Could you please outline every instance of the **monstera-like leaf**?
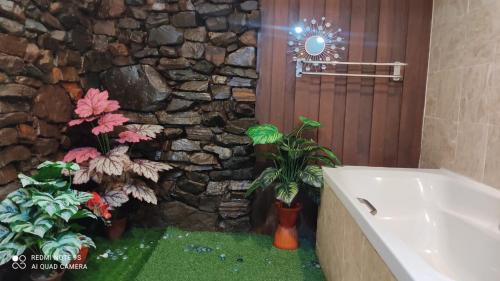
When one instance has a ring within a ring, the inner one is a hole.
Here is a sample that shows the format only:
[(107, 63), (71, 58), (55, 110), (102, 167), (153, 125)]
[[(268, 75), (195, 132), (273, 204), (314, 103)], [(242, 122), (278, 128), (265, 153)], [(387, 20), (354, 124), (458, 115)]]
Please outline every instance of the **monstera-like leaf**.
[(321, 167), (313, 165), (308, 165), (301, 171), (299, 171), (299, 176), (301, 180), (305, 183), (318, 188), (322, 187), (323, 181), (322, 171)]
[(0, 265), (2, 265), (10, 261), (11, 261), (12, 257), (21, 255), (25, 251), (27, 247), (25, 245), (15, 242), (8, 242), (6, 243), (1, 243), (0, 246)]
[(5, 223), (10, 223), (18, 221), (25, 221), (29, 219), (28, 209), (18, 207), (13, 201), (7, 198), (0, 203), (0, 222)]
[(105, 155), (98, 156), (90, 161), (89, 169), (94, 170), (98, 173), (103, 173), (111, 176), (116, 175), (120, 175), (123, 173), (124, 167), (131, 161), (126, 153), (128, 150), (128, 146), (118, 146)]
[(151, 138), (155, 138), (157, 134), (163, 131), (163, 126), (158, 125), (138, 124), (129, 124), (125, 126), (129, 131), (134, 132), (140, 135)]
[(66, 233), (62, 233), (56, 237), (49, 239), (47, 239), (41, 243), (41, 249), (44, 255), (50, 256), (55, 260), (59, 262), (63, 265), (67, 265), (71, 261), (75, 259), (82, 245), (89, 247), (95, 247), (95, 246), (91, 239), (83, 235), (68, 232)]
[(156, 196), (154, 192), (151, 188), (147, 187), (145, 183), (139, 180), (135, 180), (131, 182), (126, 184), (123, 188), (124, 191), (128, 194), (141, 201), (144, 201), (148, 203), (157, 204), (157, 200)]
[(317, 128), (321, 127), (321, 123), (317, 121), (307, 118), (303, 116), (300, 116), (299, 119), (303, 124), (305, 126), (311, 128)]
[(250, 127), (247, 131), (247, 135), (251, 138), (254, 145), (261, 144), (273, 144), (279, 142), (283, 138), (283, 134), (279, 132), (278, 128), (271, 124), (264, 124), (262, 125), (258, 125)]
[(104, 194), (103, 199), (110, 207), (116, 208), (127, 202), (129, 199), (127, 193), (124, 192), (126, 191), (120, 190), (110, 190)]
[(291, 182), (287, 183), (280, 183), (276, 185), (276, 195), (277, 199), (283, 202), (288, 205), (291, 205), (292, 202), (298, 193), (299, 191), (299, 187), (297, 183), (295, 182)]
[(142, 159), (135, 159), (129, 163), (128, 169), (139, 175), (152, 180), (152, 181), (157, 182), (159, 177), (159, 171), (169, 170), (173, 168), (169, 165), (164, 163), (158, 162)]
[(43, 238), (46, 232), (48, 231), (53, 227), (54, 223), (53, 219), (46, 215), (44, 215), (37, 218), (34, 222), (26, 221), (18, 221), (11, 224), (12, 231), (17, 233), (21, 232), (30, 233), (38, 236)]

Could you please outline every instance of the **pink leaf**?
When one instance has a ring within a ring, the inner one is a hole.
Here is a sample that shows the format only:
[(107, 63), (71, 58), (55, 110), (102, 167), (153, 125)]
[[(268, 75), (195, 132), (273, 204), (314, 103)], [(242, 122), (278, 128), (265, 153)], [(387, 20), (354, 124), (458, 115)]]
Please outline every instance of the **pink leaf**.
[(75, 126), (83, 123), (84, 122), (88, 122), (92, 121), (96, 119), (96, 117), (92, 117), (90, 118), (84, 118), (71, 120), (68, 124), (71, 128), (71, 126)]
[(119, 139), (117, 140), (119, 143), (123, 143), (127, 142), (134, 143), (140, 142), (142, 140), (149, 140), (152, 138), (130, 131), (124, 131), (119, 134)]
[(128, 121), (129, 119), (124, 117), (122, 114), (118, 114), (108, 113), (99, 118), (98, 122), (98, 126), (97, 126), (92, 129), (92, 133), (95, 135), (100, 135), (98, 134), (112, 132), (114, 128), (114, 126), (119, 126)]
[(99, 151), (98, 152), (96, 148), (90, 147), (80, 147), (82, 148), (78, 148), (70, 150), (64, 157), (63, 161), (68, 162), (75, 160), (77, 164), (78, 163), (81, 163), (86, 161), (90, 159), (93, 159), (101, 155)]
[(125, 126), (128, 130), (134, 132), (138, 134), (152, 138), (155, 138), (157, 134), (163, 131), (163, 126), (158, 125), (138, 124), (130, 124)]
[(92, 89), (94, 88), (88, 90), (88, 91), (84, 98), (80, 99), (77, 103), (77, 107), (75, 111), (81, 118), (98, 115), (105, 112), (111, 112), (117, 110), (119, 106), (118, 102), (113, 100), (108, 100), (109, 95), (107, 91), (100, 92), (98, 89)]
[(109, 100), (108, 99), (106, 109), (105, 107), (104, 112), (113, 112), (119, 109), (120, 107), (119, 102), (115, 100)]

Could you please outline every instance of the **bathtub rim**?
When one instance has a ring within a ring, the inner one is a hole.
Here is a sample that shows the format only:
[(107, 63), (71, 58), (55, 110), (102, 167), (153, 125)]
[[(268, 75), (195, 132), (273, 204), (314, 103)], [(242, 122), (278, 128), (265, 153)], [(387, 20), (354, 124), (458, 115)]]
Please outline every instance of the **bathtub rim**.
[(346, 185), (340, 177), (335, 178), (336, 174), (352, 170), (358, 171), (383, 172), (402, 172), (412, 174), (430, 174), (437, 176), (450, 177), (474, 186), (474, 190), (500, 199), (500, 194), (497, 189), (446, 169), (395, 168), (358, 166), (344, 166), (337, 168), (323, 168), (323, 172), (325, 179), (325, 185), (328, 185), (345, 207), (361, 229), (366, 237), (389, 268), (395, 277), (400, 281), (453, 281), (453, 280), (437, 271), (421, 257), (401, 241), (390, 233), (376, 226), (368, 211), (345, 191), (342, 190), (342, 185)]

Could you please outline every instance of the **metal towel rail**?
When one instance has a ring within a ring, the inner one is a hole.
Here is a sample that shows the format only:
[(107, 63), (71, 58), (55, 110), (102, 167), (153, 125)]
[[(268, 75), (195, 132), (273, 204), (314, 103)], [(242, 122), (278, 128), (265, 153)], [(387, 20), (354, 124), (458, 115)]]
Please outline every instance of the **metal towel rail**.
[[(329, 61), (317, 61), (297, 59), (296, 64), (296, 77), (300, 77), (303, 75), (313, 75), (332, 76), (355, 77), (385, 78), (390, 78), (394, 81), (401, 81), (403, 78), (402, 71), (402, 67), (407, 66), (407, 63), (397, 62), (388, 63), (372, 62), (351, 62)], [(372, 66), (385, 66), (392, 67), (392, 74), (372, 74), (350, 73), (327, 72), (325, 71), (310, 71), (308, 70), (304, 71), (304, 65), (311, 65), (315, 66), (324, 65), (349, 65)]]

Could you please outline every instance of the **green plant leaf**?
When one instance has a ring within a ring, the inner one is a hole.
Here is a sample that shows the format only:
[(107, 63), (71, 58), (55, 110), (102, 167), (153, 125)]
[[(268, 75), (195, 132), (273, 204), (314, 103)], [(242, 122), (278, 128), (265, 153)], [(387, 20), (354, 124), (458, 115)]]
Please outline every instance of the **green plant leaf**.
[(337, 165), (341, 165), (341, 163), (337, 156), (329, 149), (325, 147), (319, 147), (320, 150), (330, 159)]
[(93, 213), (87, 209), (80, 209), (69, 219), (73, 220), (75, 219), (90, 218), (97, 219), (97, 216)]
[(66, 190), (58, 193), (55, 197), (49, 193), (34, 190), (32, 197), (33, 203), (41, 208), (50, 216), (56, 215), (62, 218), (67, 222), (78, 210), (78, 206), (83, 203), (87, 202), (91, 197), (91, 193), (82, 192), (71, 190)]
[(78, 191), (74, 190), (73, 192), (75, 195), (76, 201), (77, 199), (78, 204), (82, 204), (87, 202), (88, 201), (93, 198), (93, 196), (92, 194), (88, 192)]
[(276, 187), (276, 195), (277, 199), (283, 202), (288, 205), (291, 205), (292, 202), (298, 193), (299, 191), (299, 187), (297, 183), (295, 182), (291, 182), (287, 183), (279, 183)]
[(20, 188), (8, 194), (7, 198), (13, 201), (14, 202), (18, 205), (24, 207), (30, 207), (34, 204), (33, 203), (30, 197), (30, 194), (28, 190), (24, 188)]
[(279, 176), (281, 172), (281, 170), (273, 167), (268, 167), (260, 174), (258, 178), (251, 183), (249, 188), (246, 193), (246, 196), (248, 196), (260, 187), (265, 188), (272, 184)]
[(18, 221), (11, 224), (11, 228), (13, 232), (17, 232), (17, 233), (21, 232), (30, 233), (38, 236), (42, 238), (44, 237), (45, 233), (53, 227), (54, 222), (48, 215), (44, 215), (39, 217), (32, 223), (29, 221)]
[(55, 213), (55, 215), (61, 218), (65, 221), (68, 222), (78, 211), (78, 207), (74, 205), (69, 205), (71, 206), (65, 206), (64, 209), (62, 209), (59, 211)]
[(16, 233), (11, 232), (9, 228), (3, 225), (0, 225), (0, 244), (4, 244), (10, 242), (10, 241), (15, 234)]
[(247, 135), (251, 138), (254, 145), (263, 144), (273, 144), (279, 142), (283, 138), (283, 134), (279, 132), (278, 128), (271, 124), (261, 124), (263, 125), (258, 125), (250, 127), (247, 131)]
[(63, 171), (74, 172), (79, 170), (80, 168), (78, 164), (70, 162), (65, 162), (59, 161), (55, 162), (49, 161), (45, 161), (36, 168), (38, 169), (37, 173), (34, 177), (36, 180), (44, 182), (59, 178), (60, 178)]
[(67, 187), (68, 187), (68, 182), (65, 180), (60, 178), (49, 181), (43, 182), (37, 180), (37, 179), (27, 176), (23, 174), (19, 174), (18, 177), (23, 187), (32, 186), (48, 187), (46, 186), (54, 187), (60, 189)]
[(0, 265), (2, 265), (10, 261), (11, 261), (12, 257), (16, 255), (21, 255), (26, 250), (26, 246), (19, 243), (13, 242), (9, 242), (4, 244), (4, 243), (0, 244)]
[(18, 221), (24, 221), (29, 220), (29, 215), (27, 209), (21, 208), (20, 208), (11, 200), (7, 198), (0, 203), (0, 221), (3, 223), (10, 223)]
[(301, 171), (299, 171), (299, 176), (302, 181), (303, 182), (309, 185), (319, 188), (321, 188), (323, 184), (323, 180), (322, 169), (318, 166), (312, 165), (308, 165)]
[(330, 158), (320, 155), (316, 155), (309, 158), (312, 161), (318, 161), (322, 164), (326, 166), (332, 167), (336, 166), (336, 162), (335, 164)]
[(59, 235), (55, 238), (47, 239), (41, 243), (40, 247), (44, 255), (51, 256), (55, 260), (59, 262), (63, 265), (66, 265), (77, 257), (77, 255), (81, 247), (85, 242), (80, 239), (81, 235), (70, 232), (66, 232)]
[(299, 119), (306, 127), (313, 128), (317, 128), (321, 127), (321, 123), (317, 121), (313, 120), (303, 116), (300, 116)]
[(92, 239), (89, 237), (81, 234), (77, 234), (82, 244), (82, 246), (85, 246), (89, 248), (92, 247), (92, 248), (96, 248), (96, 246)]

